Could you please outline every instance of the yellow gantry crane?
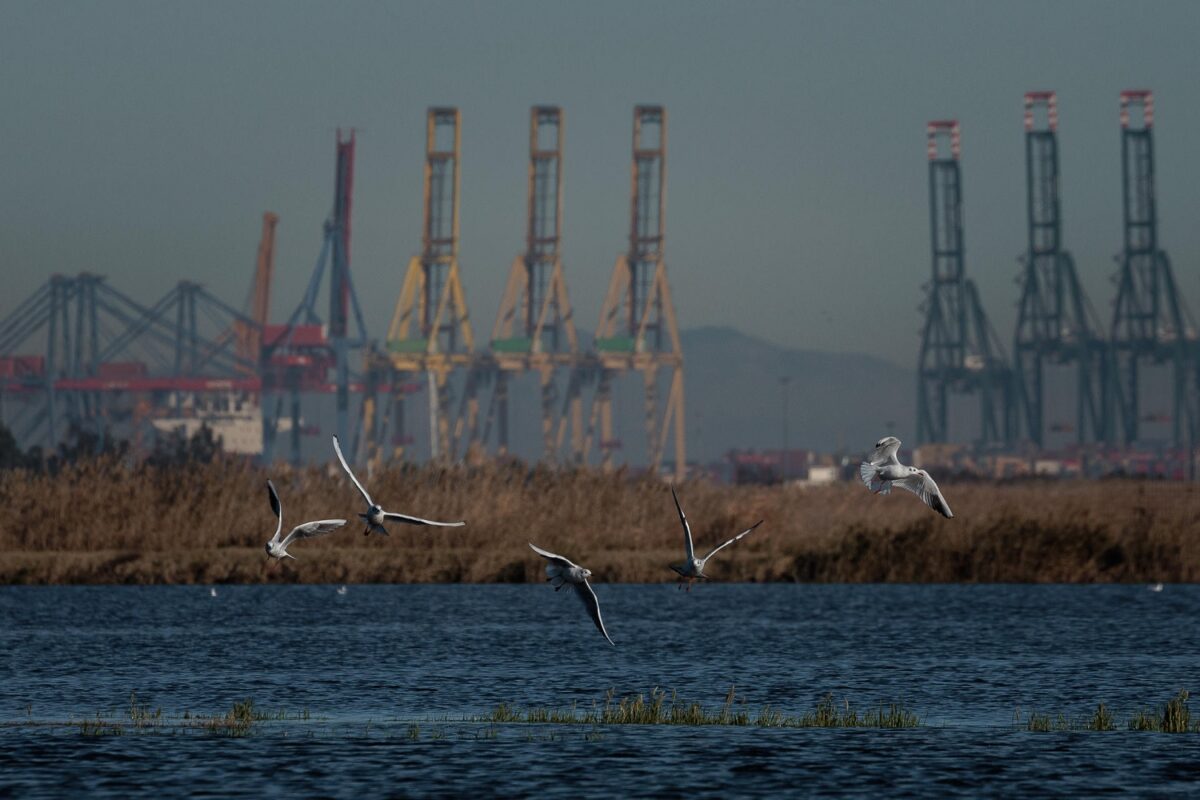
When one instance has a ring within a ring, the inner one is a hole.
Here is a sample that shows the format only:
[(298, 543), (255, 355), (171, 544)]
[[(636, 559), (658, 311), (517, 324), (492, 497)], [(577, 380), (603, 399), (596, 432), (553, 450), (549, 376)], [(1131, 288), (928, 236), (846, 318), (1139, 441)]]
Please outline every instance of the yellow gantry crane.
[[(508, 453), (509, 376), (527, 371), (539, 375), (544, 460), (555, 461), (561, 445), (556, 436), (558, 409), (557, 375), (567, 373), (579, 364), (579, 346), (562, 264), (561, 243), (563, 209), (562, 172), (565, 120), (561, 107), (537, 105), (531, 109), (526, 242), (525, 252), (514, 259), (493, 330), (488, 358), (479, 366), (492, 371), (492, 397), (483, 431), (472, 437), (476, 447), (486, 447), (494, 424), (497, 431), (497, 455)], [(582, 427), (582, 402), (577, 396), (565, 408), (578, 432)]]
[[(386, 354), (368, 355), (369, 362), (381, 362), (390, 369), (392, 380), (391, 401), (386, 409), (395, 432), (392, 458), (402, 458), (407, 439), (404, 435), (404, 380), (423, 379), (428, 383), (431, 454), (436, 461), (453, 458), (454, 445), (451, 439), (452, 398), (449, 377), (454, 370), (471, 366), (474, 356), (474, 340), (458, 263), (459, 216), (459, 172), (461, 145), (460, 111), (450, 107), (434, 107), (427, 112), (424, 176), (424, 217), (421, 254), (410, 259), (386, 339)], [(378, 458), (375, 397), (369, 392), (364, 403), (364, 427), (370, 457)], [(379, 363), (368, 363), (368, 370), (378, 373)]]
[[(579, 370), (582, 377), (594, 369), (599, 370), (587, 427), (577, 460), (586, 464), (592, 449), (599, 449), (601, 467), (612, 468), (614, 451), (622, 445), (614, 438), (612, 393), (614, 380), (623, 373), (640, 372), (643, 376), (647, 459), (651, 472), (659, 471), (668, 441), (673, 438), (675, 477), (682, 480), (686, 470), (683, 357), (664, 256), (666, 183), (667, 115), (663, 106), (636, 106), (633, 121), (629, 250), (616, 260), (596, 330), (593, 351)], [(567, 399), (581, 390), (582, 379), (573, 381)], [(660, 383), (666, 377), (666, 403), (659, 402)]]
[[(514, 377), (533, 372), (539, 379), (543, 459), (585, 465), (596, 450), (602, 467), (611, 468), (620, 443), (614, 433), (613, 386), (625, 372), (642, 373), (648, 465), (659, 472), (668, 442), (674, 440), (674, 474), (681, 479), (685, 470), (683, 358), (663, 253), (666, 171), (666, 111), (660, 106), (637, 106), (634, 116), (629, 249), (616, 260), (591, 350), (581, 350), (565, 279), (562, 257), (564, 114), (557, 106), (534, 106), (530, 112), (526, 249), (513, 260), (487, 350), (476, 351), (458, 263), (459, 212), (460, 114), (456, 108), (430, 108), (427, 115), (423, 244), (421, 253), (409, 262), (383, 350), (367, 354), (368, 389), (363, 407), (366, 454), (373, 463), (386, 455), (379, 444), (383, 430), (392, 432), (391, 459), (405, 456), (405, 392), (418, 380), (424, 380), (429, 392), (430, 450), (434, 461), (483, 460), (494, 445), (496, 455), (508, 453), (510, 390)], [(388, 386), (386, 408), (378, 408), (376, 391)], [(490, 385), (491, 391), (483, 414), (480, 400)], [(590, 411), (585, 415), (585, 389), (590, 391)]]

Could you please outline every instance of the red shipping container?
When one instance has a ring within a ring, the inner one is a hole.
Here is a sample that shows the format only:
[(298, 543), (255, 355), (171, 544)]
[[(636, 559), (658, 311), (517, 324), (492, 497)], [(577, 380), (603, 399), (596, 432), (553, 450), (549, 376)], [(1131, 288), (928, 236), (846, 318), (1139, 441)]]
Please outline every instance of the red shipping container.
[(109, 362), (100, 364), (97, 370), (97, 377), (110, 380), (128, 379), (145, 377), (148, 372), (146, 364), (139, 362)]
[(7, 378), (15, 378), (38, 377), (45, 374), (45, 358), (41, 356), (26, 355), (0, 358), (0, 377)]
[[(328, 346), (323, 326), (312, 324), (294, 325), (291, 329), (290, 346), (296, 348), (311, 348)], [(267, 346), (273, 346), (282, 345), (288, 334), (288, 327), (284, 325), (269, 325), (264, 328), (263, 343)]]

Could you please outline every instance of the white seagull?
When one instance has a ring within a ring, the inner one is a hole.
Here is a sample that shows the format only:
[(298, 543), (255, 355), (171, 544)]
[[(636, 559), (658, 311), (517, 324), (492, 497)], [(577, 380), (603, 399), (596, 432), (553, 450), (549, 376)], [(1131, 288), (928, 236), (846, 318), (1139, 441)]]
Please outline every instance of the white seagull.
[(392, 512), (385, 511), (382, 507), (375, 503), (362, 485), (357, 479), (349, 467), (342, 453), (337, 435), (333, 435), (333, 446), (341, 465), (368, 505), (368, 512), (358, 514), (366, 523), (364, 536), (373, 531), (386, 535), (389, 533), (383, 525), (384, 521), (400, 522), (413, 525), (426, 525), (448, 527), (457, 527), (465, 525), (464, 521), (448, 522), (434, 521)]
[[(702, 558), (696, 558), (690, 526), (679, 501), (673, 485), (671, 491), (679, 516), (683, 528), (686, 560), (679, 564), (670, 565), (671, 569), (680, 575), (687, 583), (687, 592), (696, 579), (711, 580), (703, 571), (707, 561), (722, 549), (736, 542), (756, 529), (764, 521), (761, 520), (732, 538), (719, 545)], [(683, 580), (680, 580), (679, 587), (683, 587)]]
[(868, 460), (860, 465), (860, 477), (864, 484), (876, 494), (889, 494), (891, 486), (895, 485), (916, 495), (931, 508), (947, 518), (952, 518), (953, 514), (935, 481), (926, 471), (901, 464), (896, 455), (901, 443), (899, 439), (889, 435), (876, 443), (874, 451)]
[(587, 580), (592, 574), (590, 570), (580, 567), (564, 557), (545, 551), (530, 542), (530, 547), (549, 562), (546, 567), (547, 580), (553, 584), (556, 591), (560, 590), (565, 584), (569, 583), (583, 603), (596, 626), (609, 643), (615, 645), (605, 628), (601, 615), (597, 597)]
[(342, 519), (323, 520), (307, 522), (296, 527), (285, 537), (281, 541), (282, 523), (282, 507), (272, 482), (268, 479), (267, 486), (271, 508), (278, 520), (277, 529), (274, 535), (267, 543), (265, 547), (269, 559), (296, 558), (286, 551), (288, 546), (297, 540), (324, 535), (339, 529), (346, 524), (346, 520)]

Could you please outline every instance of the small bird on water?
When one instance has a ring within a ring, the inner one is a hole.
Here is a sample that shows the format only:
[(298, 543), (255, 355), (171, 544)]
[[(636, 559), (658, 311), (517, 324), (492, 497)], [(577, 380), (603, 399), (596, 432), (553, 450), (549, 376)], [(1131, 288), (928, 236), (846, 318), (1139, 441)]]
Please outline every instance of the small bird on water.
[(724, 548), (736, 542), (756, 529), (764, 521), (761, 520), (732, 538), (719, 545), (702, 558), (696, 558), (694, 548), (692, 533), (687, 519), (679, 502), (674, 486), (672, 486), (671, 491), (684, 533), (684, 539), (686, 560), (679, 564), (670, 565), (671, 569), (682, 576), (678, 586), (683, 587), (685, 579), (689, 593), (692, 584), (696, 579), (711, 580), (703, 571), (708, 560)]
[(373, 501), (371, 497), (350, 469), (342, 453), (337, 435), (333, 435), (332, 439), (335, 452), (341, 465), (368, 505), (367, 512), (358, 514), (366, 523), (363, 535), (369, 535), (372, 531), (388, 536), (388, 531), (382, 524), (386, 521), (394, 521), (414, 525), (452, 527), (459, 527), (465, 525), (465, 521), (445, 522), (424, 519), (387, 511)]
[(933, 478), (926, 471), (901, 464), (896, 455), (902, 441), (894, 436), (888, 436), (876, 443), (874, 453), (860, 465), (860, 479), (875, 494), (889, 494), (893, 485), (915, 494), (930, 507), (947, 518), (953, 518), (953, 513)]
[(347, 524), (345, 519), (336, 519), (313, 521), (305, 523), (296, 527), (284, 538), (280, 539), (282, 528), (282, 510), (280, 500), (272, 482), (268, 479), (267, 484), (270, 505), (274, 514), (277, 518), (277, 529), (273, 537), (266, 543), (265, 548), (268, 559), (282, 560), (284, 558), (295, 558), (286, 550), (290, 544), (298, 540), (324, 535), (332, 532)]
[(597, 628), (610, 644), (615, 645), (605, 628), (600, 612), (598, 599), (587, 580), (592, 574), (590, 570), (580, 567), (566, 558), (544, 550), (531, 543), (530, 547), (549, 562), (545, 569), (549, 580), (558, 592), (565, 584), (570, 584), (583, 604)]

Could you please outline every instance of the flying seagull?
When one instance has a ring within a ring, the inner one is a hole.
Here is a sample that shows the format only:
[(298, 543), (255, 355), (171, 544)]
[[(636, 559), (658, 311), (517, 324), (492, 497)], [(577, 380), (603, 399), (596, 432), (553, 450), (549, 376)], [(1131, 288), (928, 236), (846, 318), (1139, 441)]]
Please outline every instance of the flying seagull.
[(288, 546), (298, 540), (324, 535), (333, 532), (346, 524), (346, 520), (340, 519), (313, 521), (302, 524), (296, 527), (285, 537), (281, 541), (282, 523), (282, 510), (280, 501), (272, 482), (268, 479), (267, 486), (271, 508), (278, 520), (277, 529), (272, 539), (268, 541), (265, 547), (269, 559), (296, 558), (287, 551)]
[(337, 435), (333, 435), (333, 447), (342, 467), (345, 471), (368, 505), (368, 512), (357, 514), (367, 523), (363, 535), (368, 535), (373, 531), (386, 535), (389, 533), (383, 525), (384, 521), (400, 522), (413, 525), (427, 525), (447, 527), (457, 527), (465, 525), (464, 521), (448, 522), (434, 521), (392, 512), (387, 512), (379, 505), (375, 503), (362, 485), (357, 479), (348, 465), (342, 453)]
[(889, 435), (876, 443), (874, 451), (868, 460), (860, 464), (860, 476), (864, 484), (876, 494), (889, 494), (892, 484), (913, 493), (934, 510), (948, 518), (952, 518), (953, 514), (935, 481), (926, 471), (901, 464), (896, 455), (901, 443), (899, 439)]
[(530, 547), (549, 562), (546, 567), (547, 580), (553, 584), (556, 592), (569, 583), (583, 603), (595, 625), (609, 643), (615, 645), (605, 628), (602, 618), (597, 597), (587, 580), (592, 574), (590, 570), (580, 567), (564, 557), (548, 552), (530, 543)]
[[(673, 485), (671, 491), (683, 529), (686, 560), (679, 564), (669, 565), (673, 570), (686, 580), (688, 592), (696, 579), (711, 580), (703, 571), (707, 561), (722, 549), (736, 542), (756, 529), (764, 521), (761, 520), (732, 538), (719, 545), (702, 558), (696, 558), (690, 526), (679, 501)], [(682, 579), (678, 586), (683, 587)]]

